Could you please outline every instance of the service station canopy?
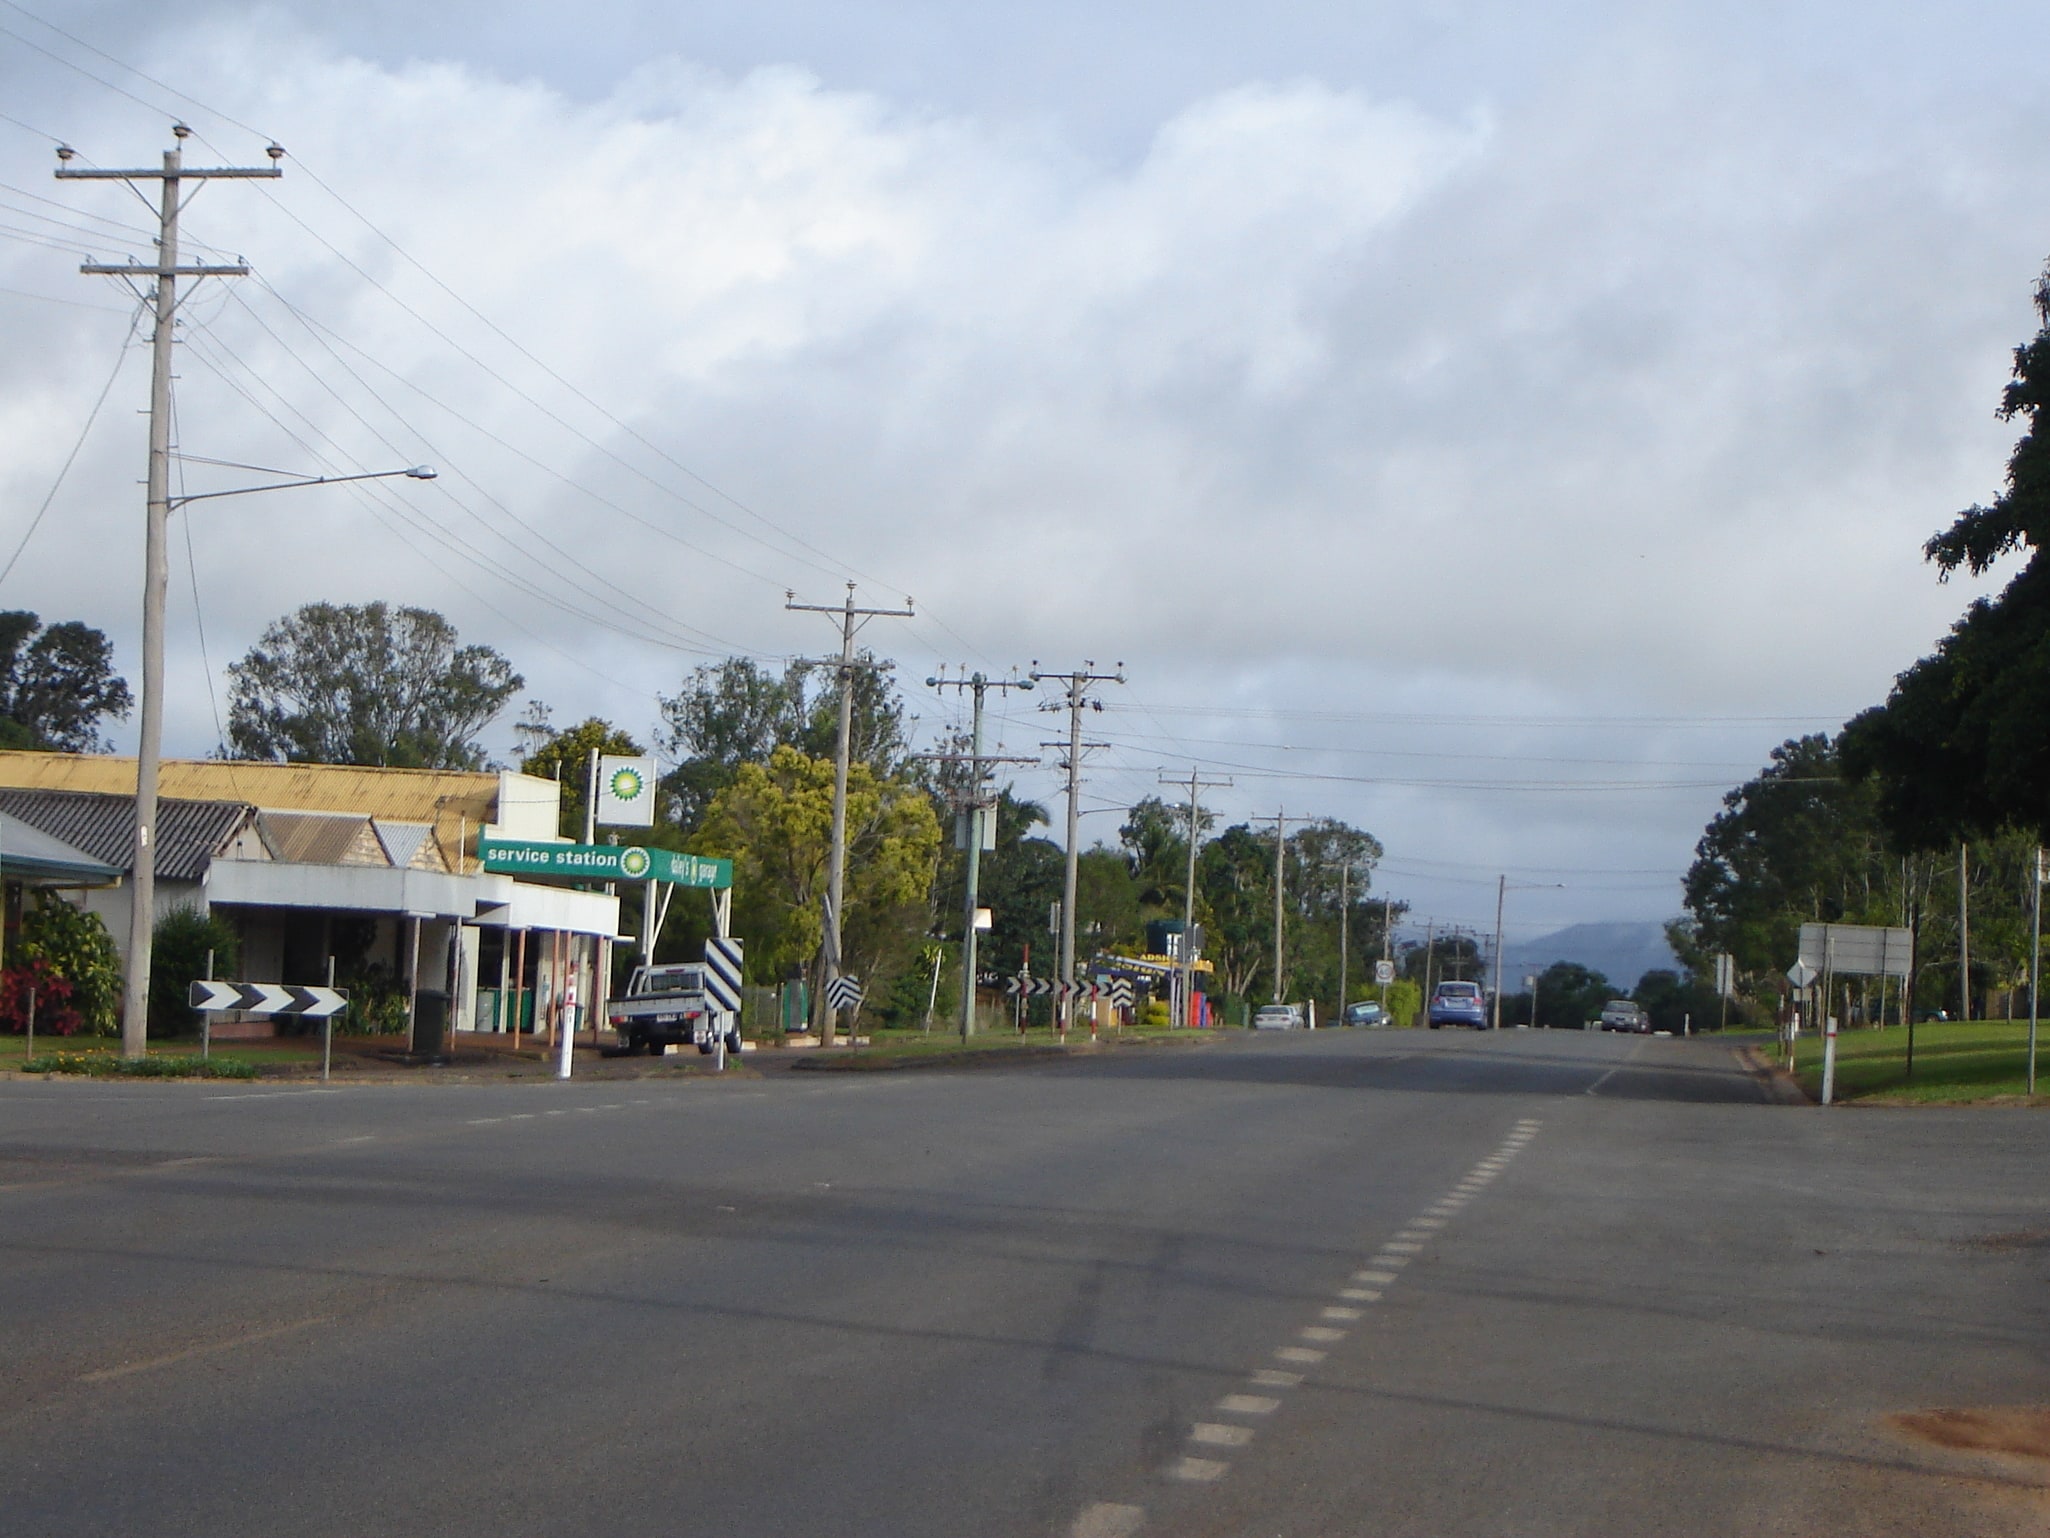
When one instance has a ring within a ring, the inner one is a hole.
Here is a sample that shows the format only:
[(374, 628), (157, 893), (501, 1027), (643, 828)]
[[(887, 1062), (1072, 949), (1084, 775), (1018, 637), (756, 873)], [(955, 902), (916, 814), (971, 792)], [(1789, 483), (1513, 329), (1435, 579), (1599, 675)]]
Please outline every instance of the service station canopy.
[(634, 845), (596, 845), (533, 840), (513, 840), (479, 837), (478, 854), (485, 871), (533, 877), (610, 881), (651, 880), (683, 887), (730, 889), (733, 883), (732, 861)]

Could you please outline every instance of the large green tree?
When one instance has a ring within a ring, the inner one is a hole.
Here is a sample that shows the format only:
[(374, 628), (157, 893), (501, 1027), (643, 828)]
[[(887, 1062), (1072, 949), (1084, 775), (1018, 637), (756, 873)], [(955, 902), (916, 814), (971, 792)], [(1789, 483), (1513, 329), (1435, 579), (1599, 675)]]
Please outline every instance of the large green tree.
[[(766, 764), (744, 763), (714, 799), (691, 842), (698, 853), (731, 858), (735, 868), (735, 929), (746, 937), (749, 975), (765, 983), (819, 967), (830, 859), (834, 769), (832, 760), (812, 757), (787, 744), (774, 749)], [(843, 969), (863, 977), (879, 997), (914, 955), (923, 936), (940, 841), (940, 827), (929, 798), (917, 786), (877, 776), (866, 764), (855, 763), (848, 780)]]
[(434, 611), (375, 602), (363, 605), (310, 604), (271, 624), (246, 657), (231, 667), (229, 746), (235, 756), (249, 759), (400, 767), (472, 769), (483, 766), (486, 754), (476, 737), (522, 686), (523, 680), (503, 657), (487, 646), (460, 644), (455, 627)]
[(2000, 418), (2027, 424), (2008, 461), (2004, 490), (1989, 506), (1972, 506), (1926, 544), (1924, 554), (1945, 578), (1961, 568), (1981, 576), (2011, 552), (2029, 552), (2021, 570), (1999, 595), (1974, 602), (1933, 653), (1900, 675), (1887, 701), (1853, 719), (1844, 733), (1843, 756), (1848, 772), (1877, 786), (1879, 815), (1896, 840), (1909, 847), (1935, 848), (2016, 826), (2050, 839), (2050, 422), (2042, 414), (2050, 399), (2050, 269), (2034, 291), (2039, 332), (2015, 352), (2013, 377), (2002, 395)]
[(1706, 828), (1683, 882), (1684, 903), (1692, 920), (1690, 947), (1703, 957), (1728, 951), (1741, 973), (1756, 982), (1776, 976), (1795, 959), (1799, 926), (1805, 922), (1902, 923), (1902, 865), (1887, 843), (1872, 785), (1848, 779), (1841, 773), (1836, 742), (1819, 733), (1782, 743), (1760, 774), (1724, 795), (1723, 809)]
[[(664, 782), (682, 827), (697, 828), (715, 798), (745, 764), (766, 765), (777, 746), (790, 746), (811, 757), (831, 758), (837, 749), (838, 671), (799, 660), (778, 674), (743, 656), (695, 668), (674, 696), (661, 696), (662, 747), (677, 763)], [(851, 672), (850, 758), (886, 778), (897, 777), (905, 767), (907, 747), (904, 706), (886, 669), (863, 651), (862, 665)]]
[(43, 628), (38, 614), (26, 611), (0, 611), (0, 747), (80, 752), (106, 751), (103, 723), (128, 716), (133, 702), (128, 686), (112, 669), (112, 650), (103, 632), (74, 620)]

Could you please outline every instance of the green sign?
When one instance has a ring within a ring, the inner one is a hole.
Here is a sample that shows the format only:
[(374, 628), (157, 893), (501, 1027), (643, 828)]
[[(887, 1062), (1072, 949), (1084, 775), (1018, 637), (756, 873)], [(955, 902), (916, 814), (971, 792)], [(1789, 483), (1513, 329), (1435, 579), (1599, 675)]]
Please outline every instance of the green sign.
[(655, 880), (679, 886), (722, 889), (733, 886), (732, 861), (634, 845), (591, 845), (546, 841), (479, 838), (478, 853), (485, 871), (563, 879), (610, 880)]

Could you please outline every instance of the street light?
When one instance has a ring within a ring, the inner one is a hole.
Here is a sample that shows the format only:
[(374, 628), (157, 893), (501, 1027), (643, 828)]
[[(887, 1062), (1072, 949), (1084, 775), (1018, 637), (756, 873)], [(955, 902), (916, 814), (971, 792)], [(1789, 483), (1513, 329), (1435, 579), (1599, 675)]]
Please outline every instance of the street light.
[[(143, 621), (143, 663), (140, 698), (134, 855), (131, 879), (131, 920), (122, 1017), (122, 1056), (141, 1058), (146, 1053), (148, 1000), (153, 944), (157, 806), (161, 743), (165, 612), (168, 581), (165, 530), (170, 512), (193, 501), (344, 482), (397, 477), (430, 480), (437, 472), (426, 465), (405, 468), (339, 476), (304, 477), (227, 490), (179, 495), (153, 495), (149, 498)], [(152, 464), (152, 493), (158, 492), (158, 469)]]
[[(1502, 976), (1503, 910), (1508, 882), (1505, 874), (1498, 878), (1498, 897), (1493, 960), (1494, 985), (1491, 1006), (1490, 1029), (1499, 1029)], [(1536, 883), (1518, 882), (1518, 890), (1564, 889), (1565, 883)], [(1535, 1023), (1535, 993), (1533, 993), (1533, 1026)]]

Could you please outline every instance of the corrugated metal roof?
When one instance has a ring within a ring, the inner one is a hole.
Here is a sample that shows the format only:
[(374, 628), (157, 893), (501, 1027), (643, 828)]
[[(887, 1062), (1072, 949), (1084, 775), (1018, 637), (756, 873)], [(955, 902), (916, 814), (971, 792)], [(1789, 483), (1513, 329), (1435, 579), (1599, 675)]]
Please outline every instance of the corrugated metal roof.
[(399, 867), (443, 871), (448, 867), (432, 837), (433, 829), (425, 824), (412, 824), (378, 819), (375, 824), (377, 833), (392, 864)]
[[(498, 820), (500, 776), (492, 771), (423, 770), (225, 760), (166, 760), (159, 766), (161, 796), (240, 803), (270, 810), (359, 814), (393, 822), (430, 824), (440, 855), (450, 855), (460, 846), (472, 850), (479, 825)], [(135, 758), (110, 755), (0, 751), (0, 787), (133, 796), (136, 777)], [(516, 782), (543, 795), (556, 789), (550, 782), (515, 775)]]
[[(125, 873), (131, 868), (135, 826), (133, 797), (120, 795), (0, 788), (0, 811)], [(159, 804), (155, 869), (166, 880), (198, 881), (210, 860), (254, 817), (255, 808), (245, 803), (161, 798)]]
[(275, 860), (296, 863), (384, 866), (398, 862), (389, 860), (368, 816), (345, 814), (262, 811), (258, 823)]

